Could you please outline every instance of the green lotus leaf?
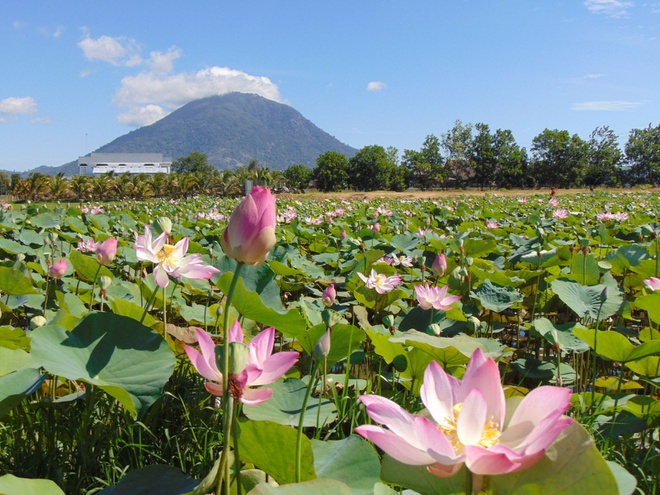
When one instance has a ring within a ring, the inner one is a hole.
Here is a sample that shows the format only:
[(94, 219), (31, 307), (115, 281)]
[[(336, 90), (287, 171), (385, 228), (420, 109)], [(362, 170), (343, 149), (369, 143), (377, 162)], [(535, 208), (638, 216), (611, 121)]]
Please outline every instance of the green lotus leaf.
[(93, 313), (86, 317), (70, 332), (58, 325), (45, 325), (32, 333), (32, 355), (50, 373), (74, 380), (81, 380), (99, 387), (120, 401), (125, 408), (135, 415), (141, 415), (162, 393), (163, 387), (173, 372), (175, 357), (160, 335), (131, 318), (110, 313)]
[[(292, 378), (278, 381), (268, 386), (273, 390), (273, 395), (269, 400), (257, 405), (243, 405), (243, 411), (248, 418), (255, 421), (268, 421), (282, 425), (298, 426), (301, 412), (308, 384), (299, 379)], [(303, 419), (305, 427), (319, 427), (334, 422), (338, 416), (334, 403), (327, 399), (318, 400), (318, 398), (310, 397), (307, 403)]]

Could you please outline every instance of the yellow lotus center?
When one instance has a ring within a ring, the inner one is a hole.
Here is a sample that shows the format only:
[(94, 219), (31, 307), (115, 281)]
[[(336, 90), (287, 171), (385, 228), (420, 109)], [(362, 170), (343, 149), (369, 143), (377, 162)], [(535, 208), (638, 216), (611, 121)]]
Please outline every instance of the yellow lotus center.
[[(457, 453), (462, 453), (464, 445), (459, 440), (457, 432), (457, 427), (458, 419), (464, 403), (454, 404), (452, 417), (445, 418), (444, 424), (439, 424), (438, 427), (446, 436), (450, 441)], [(498, 423), (490, 418), (483, 427), (480, 439), (476, 444), (485, 448), (489, 448), (499, 443), (499, 439), (501, 435)], [(474, 425), (475, 428), (481, 427), (478, 425)]]
[(377, 274), (374, 281), (375, 283), (375, 285), (379, 286), (379, 287), (383, 285), (385, 282), (386, 277), (385, 277), (381, 274)]
[(157, 254), (158, 262), (167, 264), (170, 268), (176, 268), (180, 262), (180, 258), (176, 254), (176, 249), (174, 245), (164, 244), (161, 250)]

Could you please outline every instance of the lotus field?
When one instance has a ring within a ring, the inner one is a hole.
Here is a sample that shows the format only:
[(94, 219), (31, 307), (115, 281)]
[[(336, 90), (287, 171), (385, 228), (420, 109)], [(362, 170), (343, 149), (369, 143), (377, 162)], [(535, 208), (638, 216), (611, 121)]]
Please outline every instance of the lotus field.
[(196, 198), (183, 201), (92, 204), (4, 204), (0, 216), (0, 494), (247, 494), (251, 495), (346, 494), (607, 494), (657, 493), (660, 480), (660, 289), (658, 197), (650, 192), (507, 196), (493, 194), (422, 199), (389, 196), (353, 199), (279, 199), (258, 185), (243, 199)]

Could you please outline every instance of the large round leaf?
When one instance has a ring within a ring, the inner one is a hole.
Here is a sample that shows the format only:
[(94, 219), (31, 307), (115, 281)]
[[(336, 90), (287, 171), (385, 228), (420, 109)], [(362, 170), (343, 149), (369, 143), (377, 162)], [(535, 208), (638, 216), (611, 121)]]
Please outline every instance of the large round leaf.
[(39, 292), (33, 287), (32, 282), (21, 272), (10, 267), (0, 267), (0, 290), (3, 294), (7, 294), (16, 296), (18, 295), (35, 294)]
[(97, 386), (116, 398), (134, 415), (141, 414), (161, 395), (163, 388), (173, 371), (175, 357), (161, 336), (133, 319), (109, 313), (92, 313), (84, 319), (70, 332), (58, 325), (48, 325), (33, 331), (32, 356), (50, 373), (74, 380), (81, 380)]
[(45, 479), (33, 479), (19, 478), (10, 474), (6, 474), (0, 477), (0, 493), (4, 495), (64, 495), (64, 493), (53, 481)]
[(495, 285), (487, 278), (476, 290), (471, 293), (471, 296), (479, 299), (484, 308), (496, 312), (501, 312), (510, 307), (514, 304), (523, 300), (523, 296), (517, 290), (507, 287), (503, 287)]
[[(273, 395), (269, 400), (258, 405), (243, 405), (243, 411), (247, 417), (256, 421), (269, 421), (283, 425), (298, 426), (303, 403), (307, 390), (307, 384), (300, 380), (292, 378), (274, 383), (268, 386), (273, 390)], [(310, 397), (307, 403), (303, 419), (305, 427), (321, 427), (336, 420), (337, 412), (332, 401), (325, 399), (321, 400), (320, 405), (318, 398)]]

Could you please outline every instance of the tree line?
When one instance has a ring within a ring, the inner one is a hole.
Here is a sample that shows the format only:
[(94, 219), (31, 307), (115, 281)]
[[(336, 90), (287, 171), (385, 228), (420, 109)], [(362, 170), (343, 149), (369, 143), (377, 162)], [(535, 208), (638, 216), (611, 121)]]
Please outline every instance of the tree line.
[(458, 188), (502, 188), (557, 187), (561, 188), (653, 184), (660, 182), (660, 126), (632, 130), (622, 151), (617, 135), (607, 126), (595, 128), (587, 141), (565, 130), (545, 130), (533, 138), (529, 151), (517, 144), (510, 130), (497, 129), (493, 132), (487, 124), (465, 124), (457, 120), (453, 128), (439, 137), (432, 135), (427, 136), (419, 150), (404, 150), (400, 157), (397, 149), (378, 146), (366, 146), (350, 159), (332, 151), (320, 156), (312, 175), (319, 189), (326, 192), (346, 189), (363, 190), (400, 190), (410, 187), (421, 189)]
[(502, 189), (540, 187), (556, 187), (560, 188), (654, 184), (660, 183), (660, 126), (632, 130), (622, 150), (617, 135), (608, 127), (597, 127), (586, 140), (565, 130), (545, 130), (533, 138), (529, 152), (517, 144), (511, 131), (499, 129), (492, 132), (487, 124), (466, 124), (456, 120), (454, 127), (439, 137), (428, 135), (419, 150), (405, 150), (400, 154), (396, 148), (376, 145), (365, 146), (350, 158), (338, 152), (329, 151), (319, 156), (313, 170), (302, 164), (295, 164), (281, 171), (260, 166), (255, 160), (233, 170), (218, 170), (208, 163), (205, 153), (194, 152), (173, 162), (171, 174), (135, 175), (110, 173), (99, 176), (77, 175), (71, 178), (34, 173), (25, 178), (0, 172), (0, 194), (11, 195), (14, 200), (114, 200), (160, 198), (185, 198), (197, 195), (242, 196), (246, 181), (285, 191), (305, 191), (311, 184), (324, 193), (351, 189), (361, 191), (384, 190), (401, 191), (411, 187), (423, 190), (472, 187)]

